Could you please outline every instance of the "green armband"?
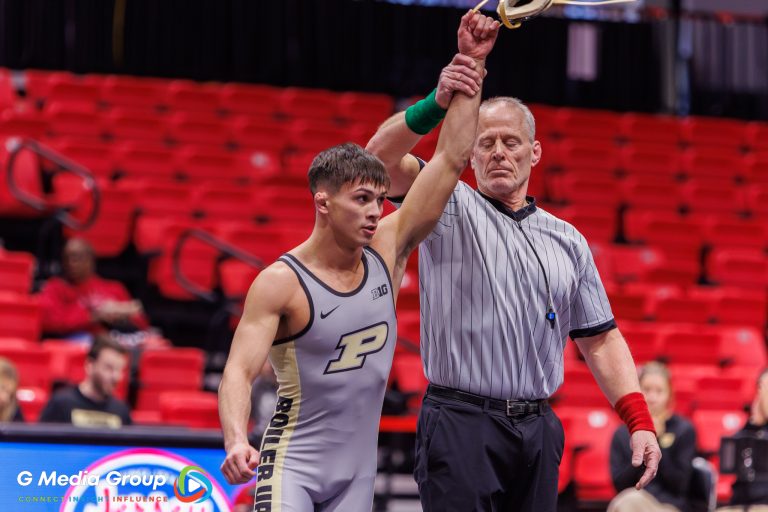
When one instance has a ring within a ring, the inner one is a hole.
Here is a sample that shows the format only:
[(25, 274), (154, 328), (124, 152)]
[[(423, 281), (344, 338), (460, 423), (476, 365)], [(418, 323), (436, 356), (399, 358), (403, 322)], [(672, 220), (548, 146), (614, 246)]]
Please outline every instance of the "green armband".
[(409, 129), (418, 134), (423, 135), (428, 133), (440, 123), (445, 116), (446, 111), (439, 106), (435, 99), (436, 93), (436, 88), (425, 98), (419, 101), (406, 109), (405, 116), (406, 123)]

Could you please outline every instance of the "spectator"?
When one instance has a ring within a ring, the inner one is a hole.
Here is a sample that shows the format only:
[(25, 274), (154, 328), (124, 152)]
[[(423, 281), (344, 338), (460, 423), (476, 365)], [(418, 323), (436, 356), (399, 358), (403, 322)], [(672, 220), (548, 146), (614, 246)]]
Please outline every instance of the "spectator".
[(44, 286), (40, 294), (43, 320), (43, 330), (46, 334), (71, 338), (91, 338), (94, 334), (111, 330), (128, 333), (148, 329), (148, 324), (140, 302), (133, 300), (123, 285), (119, 282), (100, 278), (95, 274), (95, 258), (92, 247), (83, 239), (73, 238), (66, 243), (62, 256), (63, 276), (51, 278)]
[(673, 412), (673, 398), (670, 375), (668, 369), (660, 363), (652, 362), (643, 366), (640, 372), (640, 385), (652, 417), (662, 455), (656, 478), (643, 490), (633, 488), (644, 468), (633, 468), (629, 471), (632, 454), (630, 447), (630, 436), (625, 426), (619, 427), (613, 437), (610, 456), (611, 473), (614, 485), (619, 493), (609, 504), (608, 512), (687, 512), (689, 508), (687, 501), (688, 491), (693, 471), (692, 463), (696, 449), (696, 435), (694, 427), (689, 421)]
[(132, 423), (128, 405), (113, 396), (116, 386), (122, 377), (126, 366), (126, 349), (110, 338), (102, 335), (97, 337), (88, 354), (85, 366), (86, 377), (78, 386), (65, 389), (56, 393), (47, 404), (40, 417), (40, 422), (70, 423), (79, 427), (99, 427), (118, 428)]
[(18, 385), (18, 374), (14, 365), (7, 359), (0, 357), (0, 422), (24, 422), (24, 418), (18, 404), (16, 397), (16, 393)]
[[(768, 480), (757, 478), (752, 481), (747, 480), (740, 474), (732, 487), (733, 491), (730, 506), (718, 509), (719, 512), (768, 512)], [(751, 437), (763, 439), (768, 439), (768, 367), (760, 373), (757, 382), (757, 391), (751, 407), (751, 413), (748, 422), (743, 429), (738, 432), (734, 437)]]

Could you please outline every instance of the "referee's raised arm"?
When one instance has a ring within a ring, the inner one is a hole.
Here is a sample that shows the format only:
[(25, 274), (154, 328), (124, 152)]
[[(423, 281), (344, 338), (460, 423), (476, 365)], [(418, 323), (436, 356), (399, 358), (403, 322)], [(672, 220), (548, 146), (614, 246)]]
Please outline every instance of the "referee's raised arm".
[[(481, 96), (479, 92), (470, 96), (460, 92), (454, 94), (440, 132), (435, 153), (415, 180), (399, 211), (393, 216), (397, 226), (396, 246), (398, 259), (404, 261), (415, 247), (430, 233), (445, 209), (446, 204), (457, 183), (459, 177), (466, 166), (470, 156), (475, 136)], [(481, 73), (485, 70), (485, 60), (495, 44), (500, 24), (486, 16), (471, 11), (463, 16), (458, 31), (458, 44), (460, 53), (472, 59), (472, 68)], [(416, 132), (428, 130), (432, 122), (432, 117), (417, 109), (415, 113), (406, 115), (406, 121)]]
[[(468, 55), (458, 52), (448, 65), (442, 69), (436, 88), (424, 98), (404, 111), (395, 114), (383, 123), (367, 144), (366, 149), (383, 161), (392, 181), (387, 195), (392, 198), (400, 198), (406, 195), (420, 170), (420, 165), (416, 157), (409, 153), (421, 138), (437, 126), (444, 117), (455, 94), (460, 92), (469, 97), (480, 93), (485, 71), (478, 68), (474, 59)], [(426, 159), (431, 155), (417, 155)]]

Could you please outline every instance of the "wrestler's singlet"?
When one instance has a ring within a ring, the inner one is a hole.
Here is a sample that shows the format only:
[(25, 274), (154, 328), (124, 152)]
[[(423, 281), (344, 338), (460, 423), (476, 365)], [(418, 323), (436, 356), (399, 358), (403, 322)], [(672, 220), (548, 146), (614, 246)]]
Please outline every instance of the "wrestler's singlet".
[(270, 353), (270, 360), (276, 373), (279, 385), (276, 411), (262, 439), (254, 512), (301, 512), (324, 511), (369, 512), (371, 508), (377, 464), (377, 438), (382, 404), (396, 341), (396, 319), (391, 280), (386, 265), (375, 250), (366, 247), (363, 251), (364, 278), (356, 290), (345, 293), (337, 292), (321, 281), (289, 253), (279, 258), (295, 271), (309, 301), (310, 319), (307, 326), (295, 336), (275, 341)]

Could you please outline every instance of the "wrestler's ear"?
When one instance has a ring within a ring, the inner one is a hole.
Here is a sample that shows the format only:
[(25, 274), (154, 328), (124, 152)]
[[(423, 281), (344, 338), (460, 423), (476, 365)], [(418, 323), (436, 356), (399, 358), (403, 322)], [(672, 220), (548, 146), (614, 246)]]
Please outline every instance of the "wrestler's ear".
[(316, 210), (321, 213), (326, 214), (328, 213), (328, 204), (329, 194), (324, 190), (318, 190), (314, 195), (314, 202)]

